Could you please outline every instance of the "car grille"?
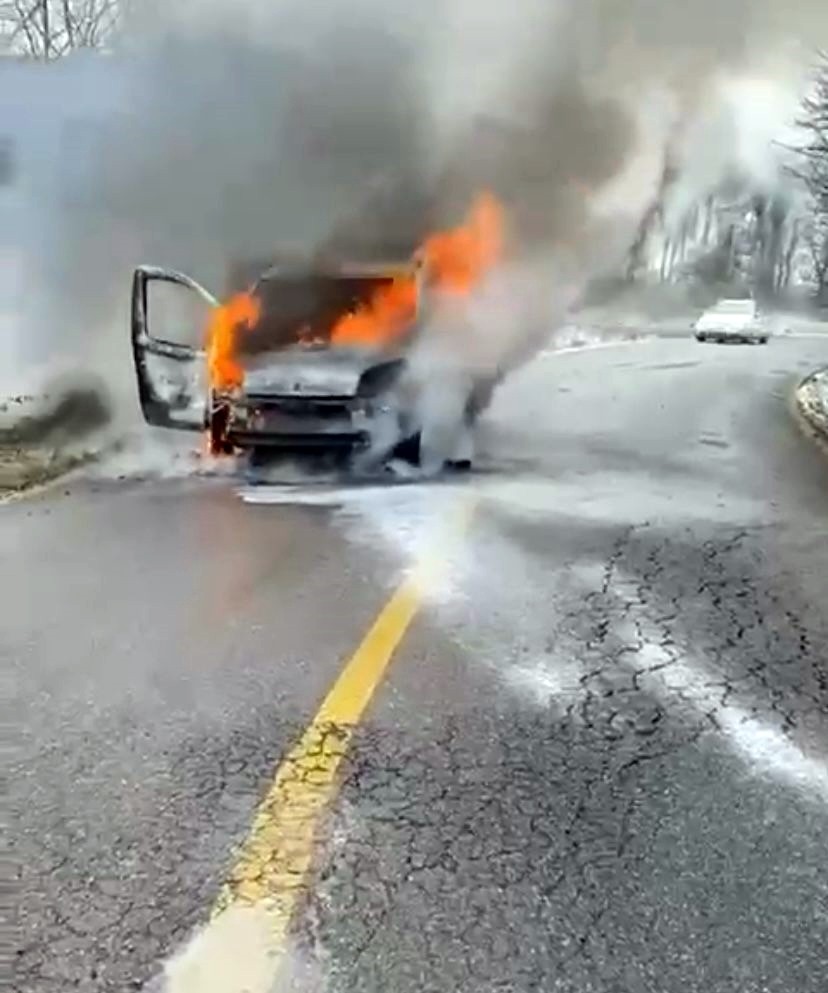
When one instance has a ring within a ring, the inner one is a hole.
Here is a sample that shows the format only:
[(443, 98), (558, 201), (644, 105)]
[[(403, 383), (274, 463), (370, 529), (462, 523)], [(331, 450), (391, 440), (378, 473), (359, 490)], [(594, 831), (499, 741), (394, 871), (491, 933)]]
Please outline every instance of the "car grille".
[(279, 398), (250, 396), (249, 401), (249, 409), (251, 414), (260, 414), (266, 418), (270, 415), (282, 414), (297, 417), (328, 418), (332, 419), (350, 416), (352, 400), (340, 398)]

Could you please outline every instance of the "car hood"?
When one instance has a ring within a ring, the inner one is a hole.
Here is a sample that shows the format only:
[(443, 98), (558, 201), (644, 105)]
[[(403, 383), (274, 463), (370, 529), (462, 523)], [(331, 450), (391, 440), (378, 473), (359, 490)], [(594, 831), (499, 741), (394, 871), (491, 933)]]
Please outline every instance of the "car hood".
[(356, 395), (362, 375), (369, 369), (389, 358), (374, 351), (320, 348), (322, 349), (292, 349), (267, 356), (246, 371), (244, 393), (250, 397), (288, 396), (293, 397), (352, 397)]

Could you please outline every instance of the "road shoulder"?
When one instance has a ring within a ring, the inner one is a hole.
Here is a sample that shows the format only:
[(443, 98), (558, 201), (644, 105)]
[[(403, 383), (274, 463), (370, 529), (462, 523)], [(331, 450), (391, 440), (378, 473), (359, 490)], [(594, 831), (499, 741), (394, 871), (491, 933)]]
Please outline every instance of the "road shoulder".
[(828, 367), (807, 375), (795, 388), (792, 401), (792, 409), (796, 420), (803, 432), (814, 441), (828, 457), (828, 408), (825, 403), (828, 396)]

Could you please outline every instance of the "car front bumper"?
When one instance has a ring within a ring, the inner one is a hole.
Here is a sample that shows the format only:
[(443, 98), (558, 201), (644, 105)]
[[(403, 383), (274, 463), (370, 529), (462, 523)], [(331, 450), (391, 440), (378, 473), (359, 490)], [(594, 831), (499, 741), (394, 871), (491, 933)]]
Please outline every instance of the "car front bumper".
[(364, 401), (356, 398), (312, 398), (297, 400), (291, 397), (246, 397), (229, 402), (225, 434), (227, 441), (236, 448), (305, 449), (354, 449), (368, 444), (373, 413)]

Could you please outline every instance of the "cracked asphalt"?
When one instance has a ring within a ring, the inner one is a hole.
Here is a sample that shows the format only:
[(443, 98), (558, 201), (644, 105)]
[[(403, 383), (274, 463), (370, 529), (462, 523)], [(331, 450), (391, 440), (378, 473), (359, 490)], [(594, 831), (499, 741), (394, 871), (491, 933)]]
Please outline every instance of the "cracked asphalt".
[(828, 464), (796, 428), (786, 406), (795, 380), (828, 358), (828, 338), (774, 340), (767, 348), (716, 347), (675, 339), (542, 358), (506, 384), (485, 425), (479, 470), (466, 479), (388, 488), (290, 486), (263, 505), (245, 504), (231, 480), (116, 484), (82, 481), (0, 509), (2, 651), (9, 656), (15, 734), (9, 783), (13, 864), (14, 990), (23, 993), (142, 989), (205, 917), (277, 764), (307, 725), (330, 684), (434, 527), (461, 497), (476, 507), (468, 532), (424, 602), (351, 745), (338, 795), (326, 822), (280, 990), (511, 993), (552, 990), (576, 993), (818, 993), (828, 973)]

